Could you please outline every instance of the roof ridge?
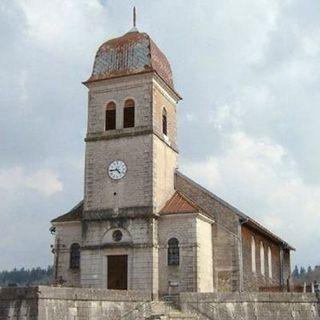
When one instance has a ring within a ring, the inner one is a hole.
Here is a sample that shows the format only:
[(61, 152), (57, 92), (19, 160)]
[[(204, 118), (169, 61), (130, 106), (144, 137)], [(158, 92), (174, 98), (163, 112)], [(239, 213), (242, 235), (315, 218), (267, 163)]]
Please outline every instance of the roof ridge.
[(286, 246), (291, 250), (295, 250), (295, 248), (281, 238), (252, 218), (241, 211), (235, 207), (219, 197), (209, 190), (202, 186), (198, 183), (181, 173), (180, 171), (176, 170), (176, 174), (187, 181), (195, 186), (205, 193), (214, 200), (218, 202), (222, 205), (229, 209), (239, 216), (242, 219), (244, 219), (244, 223), (252, 222), (250, 223), (258, 230), (260, 230), (260, 232), (264, 232), (266, 234), (270, 237)]

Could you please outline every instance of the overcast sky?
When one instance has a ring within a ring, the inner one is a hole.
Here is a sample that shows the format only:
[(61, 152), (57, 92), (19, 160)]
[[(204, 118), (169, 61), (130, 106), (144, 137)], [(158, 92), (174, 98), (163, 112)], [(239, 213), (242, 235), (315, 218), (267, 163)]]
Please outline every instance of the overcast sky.
[(132, 5), (137, 5), (139, 30), (147, 32), (166, 54), (174, 72), (175, 88), (185, 98), (179, 105), (179, 122), (180, 170), (282, 237), (298, 250), (293, 256), (293, 263), (308, 265), (320, 264), (319, 248), (320, 238), (320, 72), (320, 0), (245, 0), (161, 1), (139, 0), (134, 1), (110, 0), (1, 0), (0, 5), (0, 107), (1, 111), (0, 124), (0, 269), (19, 267), (46, 266), (53, 262), (49, 246), (54, 241), (49, 232), (49, 221), (73, 207), (83, 196), (84, 141), (86, 125), (87, 89), (80, 83), (89, 77), (95, 53), (99, 45), (108, 39), (122, 35), (131, 28)]

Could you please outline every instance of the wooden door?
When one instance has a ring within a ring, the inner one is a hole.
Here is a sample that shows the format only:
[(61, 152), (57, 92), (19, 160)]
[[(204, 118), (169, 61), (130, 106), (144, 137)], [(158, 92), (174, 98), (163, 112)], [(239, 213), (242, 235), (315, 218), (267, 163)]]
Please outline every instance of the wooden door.
[(108, 262), (108, 269), (107, 288), (110, 289), (123, 290), (127, 290), (127, 280), (128, 276), (127, 255), (109, 255), (111, 256), (107, 256)]

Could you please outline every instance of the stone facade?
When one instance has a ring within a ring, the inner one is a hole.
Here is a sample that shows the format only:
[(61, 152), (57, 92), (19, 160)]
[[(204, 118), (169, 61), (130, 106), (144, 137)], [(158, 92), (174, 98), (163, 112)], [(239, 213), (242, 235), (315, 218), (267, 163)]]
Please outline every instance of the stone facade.
[[(150, 244), (150, 221), (146, 218), (128, 219), (124, 218), (100, 222), (101, 221), (89, 222), (90, 226), (85, 237), (90, 240), (82, 246), (81, 257), (81, 286), (86, 287), (107, 288), (107, 260), (109, 255), (119, 255), (123, 254), (128, 256), (128, 290), (135, 290), (151, 291), (152, 285), (153, 268), (152, 263), (152, 247)], [(121, 241), (115, 245), (111, 235), (114, 230), (121, 230), (123, 234)]]
[[(283, 250), (285, 255), (283, 259), (284, 260), (283, 267), (281, 265), (281, 247), (276, 243), (250, 227), (243, 226), (242, 231), (243, 264), (244, 270), (244, 291), (252, 291), (257, 289), (255, 288), (272, 286), (276, 287), (281, 285), (285, 285), (286, 280), (290, 277), (291, 270), (290, 269), (290, 255), (287, 250)], [(256, 245), (256, 271), (252, 272), (252, 267), (251, 246), (252, 238), (254, 238)], [(268, 255), (268, 249), (271, 253), (271, 262), (272, 271), (269, 270)], [(260, 247), (262, 245), (265, 249), (262, 251)], [(264, 251), (264, 258), (260, 257)], [(260, 266), (264, 261), (264, 268)], [(263, 275), (262, 269), (265, 271)]]
[(80, 270), (70, 268), (70, 248), (73, 243), (81, 243), (81, 223), (78, 221), (69, 221), (71, 222), (56, 223), (56, 230), (55, 247), (59, 254), (55, 254), (54, 271), (58, 271), (56, 275), (57, 278), (60, 277), (66, 281), (66, 285), (74, 287), (79, 286), (80, 282)]
[[(174, 89), (170, 65), (164, 55), (146, 35), (134, 30), (121, 37), (105, 43), (98, 50), (93, 73), (85, 84), (89, 90), (88, 97), (88, 122), (86, 140), (84, 199), (78, 207), (52, 221), (56, 234), (55, 249), (55, 281), (73, 287), (140, 290), (152, 293), (154, 298), (170, 293), (189, 292), (211, 292), (258, 291), (260, 287), (271, 286), (283, 287), (290, 274), (290, 246), (250, 218), (178, 172), (177, 122), (176, 115), (177, 103), (181, 99)], [(250, 242), (251, 237), (271, 250), (272, 260), (272, 277), (268, 277), (267, 251), (265, 251), (265, 276), (259, 273), (259, 256), (257, 252), (257, 270), (251, 270), (252, 261)], [(127, 169), (124, 176), (118, 180), (109, 176), (108, 165), (116, 160), (124, 161)], [(134, 126), (124, 128), (124, 106), (128, 99), (134, 100)], [(111, 102), (115, 104), (115, 129), (106, 130), (106, 107)], [(71, 246), (74, 242), (80, 246), (80, 268), (71, 268), (70, 262), (74, 255)], [(178, 263), (170, 264), (168, 257), (171, 249), (179, 253)], [(177, 244), (175, 249), (170, 248), (169, 243), (172, 238)], [(121, 235), (117, 240), (116, 234)]]
[(177, 173), (175, 185), (176, 189), (180, 190), (192, 200), (200, 205), (205, 210), (211, 214), (215, 222), (212, 232), (213, 256), (214, 289), (218, 291), (238, 291), (241, 287), (241, 258), (242, 254), (241, 249), (241, 235), (239, 232), (239, 217), (234, 212), (203, 189), (181, 175)]
[[(185, 292), (189, 291), (210, 292), (213, 290), (212, 261), (211, 228), (214, 221), (200, 214), (177, 214), (175, 215), (165, 215), (159, 222), (159, 270), (161, 271), (159, 275), (159, 289), (160, 295), (171, 293), (178, 293), (174, 290)], [(176, 238), (179, 240), (180, 254), (180, 264), (176, 266), (168, 266), (168, 240), (171, 238)], [(179, 288), (170, 288), (170, 283), (179, 283)]]

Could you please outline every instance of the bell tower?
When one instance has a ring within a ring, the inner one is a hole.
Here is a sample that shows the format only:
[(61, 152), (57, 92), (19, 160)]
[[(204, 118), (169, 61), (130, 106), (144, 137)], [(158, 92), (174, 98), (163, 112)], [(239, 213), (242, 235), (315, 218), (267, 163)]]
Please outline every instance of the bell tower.
[(178, 152), (176, 138), (176, 104), (181, 99), (174, 89), (170, 64), (165, 56), (146, 33), (141, 33), (134, 27), (131, 31), (118, 38), (110, 40), (101, 45), (96, 54), (92, 74), (84, 84), (89, 88), (88, 115), (88, 122), (86, 140), (84, 217), (90, 219), (99, 217), (149, 215), (156, 214), (174, 192), (174, 172), (177, 167), (177, 160)]
[(92, 74), (85, 84), (89, 90), (88, 95), (88, 122), (86, 139), (85, 170), (85, 183), (83, 213), (81, 221), (82, 229), (81, 266), (81, 287), (104, 287), (110, 289), (122, 289), (145, 290), (157, 295), (159, 287), (158, 219), (160, 210), (174, 193), (174, 176), (177, 165), (178, 152), (176, 136), (176, 105), (181, 98), (174, 89), (170, 64), (165, 56), (146, 33), (141, 33), (135, 28), (118, 38), (110, 40), (102, 44), (96, 53)]

